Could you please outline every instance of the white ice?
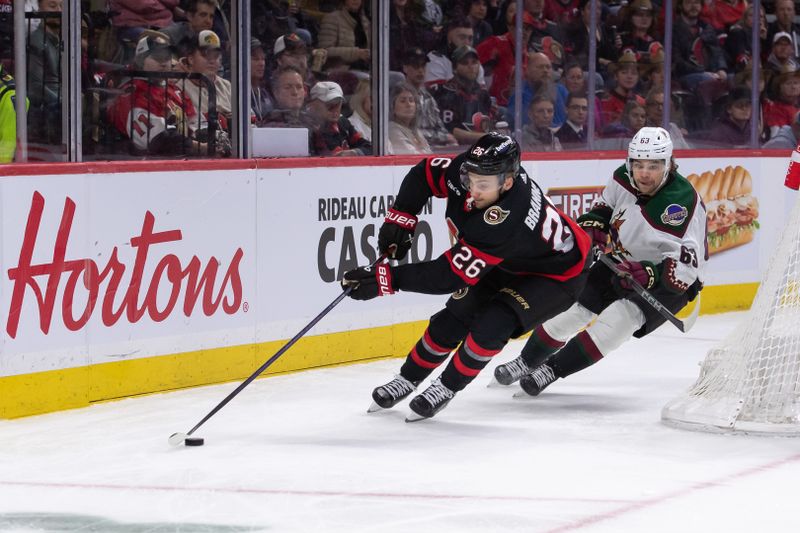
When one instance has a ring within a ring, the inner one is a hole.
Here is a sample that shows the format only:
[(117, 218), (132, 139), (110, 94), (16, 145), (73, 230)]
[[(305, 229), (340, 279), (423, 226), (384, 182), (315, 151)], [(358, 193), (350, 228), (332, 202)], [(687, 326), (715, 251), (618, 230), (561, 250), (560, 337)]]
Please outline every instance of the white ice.
[[(0, 531), (195, 532), (592, 532), (800, 532), (797, 487), (800, 476), (800, 439), (695, 433), (662, 425), (660, 407), (694, 382), (706, 350), (744, 319), (743, 313), (700, 317), (693, 331), (684, 335), (668, 325), (643, 340), (632, 341), (590, 369), (558, 382), (535, 400), (512, 399), (515, 388), (488, 388), (492, 366), (432, 420), (406, 424), (407, 402), (391, 410), (366, 415), (372, 388), (390, 379), (403, 360), (397, 359), (276, 376), (256, 381), (196, 432), (207, 440), (203, 448), (169, 447), (167, 437), (177, 431), (187, 431), (237, 384), (232, 383), (95, 405), (90, 408), (0, 422)], [(522, 344), (513, 342), (497, 359), (502, 362), (515, 356)]]

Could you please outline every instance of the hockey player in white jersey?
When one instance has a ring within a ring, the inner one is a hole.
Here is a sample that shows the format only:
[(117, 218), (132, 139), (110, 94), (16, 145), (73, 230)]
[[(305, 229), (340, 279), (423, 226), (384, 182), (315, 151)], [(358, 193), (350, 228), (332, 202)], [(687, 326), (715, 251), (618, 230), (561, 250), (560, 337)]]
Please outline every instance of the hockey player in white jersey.
[[(594, 245), (618, 262), (618, 269), (628, 273), (672, 312), (677, 312), (696, 297), (703, 286), (703, 270), (708, 257), (705, 207), (691, 183), (678, 173), (672, 154), (673, 144), (667, 131), (658, 127), (643, 127), (630, 141), (627, 160), (614, 173), (601, 195), (589, 212), (578, 218), (578, 223), (592, 238)], [(664, 323), (665, 319), (633, 291), (629, 282), (598, 261), (591, 268), (588, 281), (577, 302), (571, 308), (535, 328), (519, 357), (495, 368), (495, 378), (500, 384), (509, 385), (519, 380), (522, 390), (534, 397), (554, 381), (584, 369), (600, 360), (633, 336), (643, 337)]]

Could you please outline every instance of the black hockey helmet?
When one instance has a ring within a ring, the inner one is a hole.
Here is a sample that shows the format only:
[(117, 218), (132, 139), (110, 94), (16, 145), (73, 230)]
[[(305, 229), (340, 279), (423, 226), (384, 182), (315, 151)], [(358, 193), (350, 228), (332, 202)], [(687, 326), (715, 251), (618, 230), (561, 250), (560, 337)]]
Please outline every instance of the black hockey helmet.
[(473, 144), (466, 153), (466, 158), (461, 166), (462, 183), (466, 187), (464, 180), (468, 179), (467, 172), (483, 175), (499, 175), (502, 182), (508, 174), (516, 175), (520, 167), (520, 148), (518, 144), (512, 137), (495, 132), (491, 132), (484, 135)]

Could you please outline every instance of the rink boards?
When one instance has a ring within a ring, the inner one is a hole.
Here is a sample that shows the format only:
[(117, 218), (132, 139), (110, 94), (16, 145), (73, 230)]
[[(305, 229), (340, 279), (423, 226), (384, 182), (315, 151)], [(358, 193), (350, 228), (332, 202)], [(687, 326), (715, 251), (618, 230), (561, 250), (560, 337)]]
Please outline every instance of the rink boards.
[[(2, 229), (0, 233), (0, 317), (3, 327), (0, 348), (0, 419), (89, 405), (93, 402), (245, 378), (339, 295), (338, 279), (345, 270), (374, 261), (378, 228), (404, 176), (416, 158), (358, 158), (263, 161), (152, 162), (1, 166)], [(266, 373), (284, 372), (404, 354), (424, 329), (427, 318), (441, 307), (446, 297), (404, 293), (367, 302), (343, 301)], [(740, 164), (753, 175), (753, 193), (760, 203), (759, 229), (751, 243), (713, 255), (707, 268), (702, 312), (720, 312), (749, 306), (792, 199), (782, 184), (788, 157), (759, 157), (751, 152), (713, 153), (714, 157), (680, 158), (680, 171), (686, 175)], [(622, 159), (622, 154), (594, 154), (575, 160), (526, 160), (524, 166), (550, 194), (555, 204), (574, 217), (586, 210)], [(433, 199), (422, 212), (410, 261), (425, 261), (439, 256), (449, 245), (442, 199)]]

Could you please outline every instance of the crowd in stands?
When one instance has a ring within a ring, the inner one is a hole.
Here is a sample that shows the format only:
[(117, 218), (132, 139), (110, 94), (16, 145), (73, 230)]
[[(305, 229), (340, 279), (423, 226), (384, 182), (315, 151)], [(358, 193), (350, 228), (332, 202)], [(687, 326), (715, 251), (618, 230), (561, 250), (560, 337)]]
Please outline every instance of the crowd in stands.
[[(669, 129), (678, 148), (731, 148), (751, 146), (751, 122), (757, 121), (758, 143), (766, 147), (790, 147), (800, 131), (800, 33), (793, 0), (769, 0), (763, 4), (757, 24), (748, 0), (674, 0), (671, 65), (665, 65), (663, 3), (657, 0), (605, 0), (596, 4), (596, 32), (590, 36), (591, 4), (588, 0), (390, 0), (389, 62), (390, 76), (387, 153), (402, 154), (454, 151), (492, 130), (514, 131), (518, 104), (523, 150), (547, 152), (588, 149), (621, 149), (644, 125), (661, 125), (665, 103), (671, 106)], [(237, 120), (232, 105), (230, 21), (230, 0), (108, 0), (105, 18), (84, 14), (84, 136), (84, 144), (103, 158), (125, 146), (126, 156), (224, 156), (230, 154), (230, 125)], [(309, 154), (323, 156), (372, 155), (371, 42), (372, 17), (368, 0), (251, 0), (250, 125), (259, 128), (307, 128)], [(62, 0), (39, 0), (29, 24), (27, 57), (29, 141), (46, 145), (64, 139), (59, 120), (64, 89), (60, 77)], [(515, 99), (515, 21), (519, 8), (522, 12), (521, 103)], [(758, 87), (753, 87), (751, 72), (753, 31), (760, 41), (762, 72)], [(590, 39), (596, 41), (595, 94), (588, 93)], [(664, 68), (671, 68), (670, 98), (664, 99)], [(9, 55), (0, 50), (7, 84), (10, 70)], [(759, 108), (753, 109), (751, 96), (757, 89)]]

